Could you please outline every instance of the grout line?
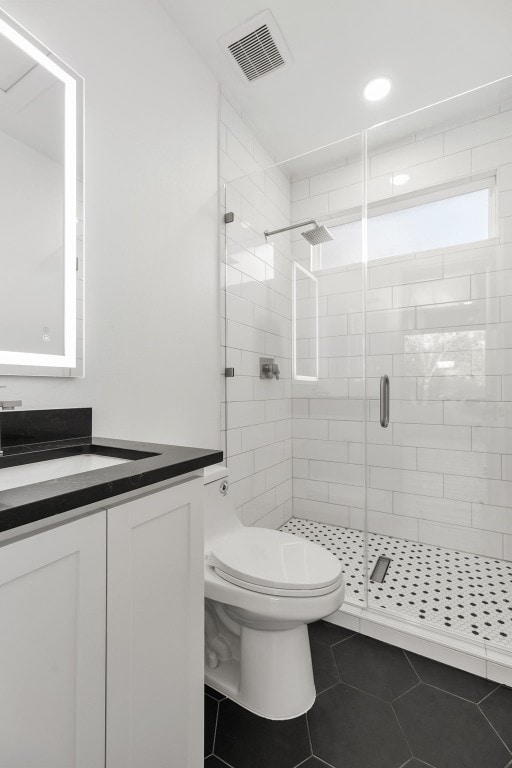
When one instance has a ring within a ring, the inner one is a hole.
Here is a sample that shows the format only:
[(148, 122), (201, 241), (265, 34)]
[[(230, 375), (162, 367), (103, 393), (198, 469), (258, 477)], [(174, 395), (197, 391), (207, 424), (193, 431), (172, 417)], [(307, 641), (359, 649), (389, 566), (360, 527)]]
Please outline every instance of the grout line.
[(331, 685), (330, 685), (326, 688), (322, 690), (323, 691), (317, 693), (317, 697), (320, 696), (336, 687), (336, 686), (340, 684), (341, 680), (339, 680)]
[(492, 723), (488, 718), (483, 710), (480, 709), (479, 705), (476, 705), (478, 710), (482, 715), (502, 743), (510, 755), (511, 753), (512, 755), (512, 751), (505, 742), (496, 729)]
[(421, 684), (422, 680), (414, 665), (407, 652), (405, 649), (402, 649), (405, 656), (413, 671), (417, 678)]
[(479, 703), (458, 694), (452, 692), (440, 687), (430, 683), (426, 683), (425, 681), (421, 681), (422, 684), (428, 687), (458, 699), (474, 706), (478, 707)]
[(337, 641), (332, 645), (330, 646), (332, 651), (334, 647), (335, 647), (345, 642), (359, 633), (355, 632), (353, 632), (353, 633), (346, 637), (342, 639)]
[(204, 693), (204, 695), (220, 704), (220, 701), (224, 700), (225, 696), (223, 699), (219, 699), (214, 696), (210, 694), (205, 690)]
[(314, 758), (323, 765), (327, 766), (329, 768), (334, 768), (334, 766), (316, 755), (313, 755)]
[(421, 680), (414, 686), (414, 687), (396, 697), (391, 703), (392, 705), (400, 700), (400, 699), (411, 691), (423, 684)]
[(392, 704), (403, 696), (407, 695), (409, 693), (419, 686), (422, 682), (420, 679), (417, 683), (407, 690), (398, 696), (390, 702)]
[[(309, 757), (313, 756), (313, 749), (311, 736), (310, 729), (309, 725), (308, 712), (305, 713), (306, 722), (306, 726), (308, 737), (309, 744), (311, 753)], [(316, 697), (315, 697), (315, 703), (316, 701)]]
[[(409, 691), (407, 691), (391, 701), (382, 697), (357, 687), (357, 686), (348, 683), (344, 680), (340, 679), (340, 682), (335, 685), (343, 685), (351, 689), (363, 694), (371, 697), (375, 699), (380, 702), (383, 702), (389, 705), (391, 705), (399, 698)], [(331, 690), (337, 686), (333, 685), (327, 690)]]
[[(411, 759), (410, 757), (409, 760), (402, 766), (399, 768), (407, 768), (407, 767), (412, 759), (414, 759), (420, 762), (423, 767), (424, 764), (425, 768), (435, 768), (432, 764), (428, 763), (413, 755)], [(507, 766), (504, 767), (507, 768)]]
[(233, 768), (235, 767), (228, 763), (217, 755), (213, 753), (212, 754), (211, 756), (215, 757), (216, 759), (228, 768)]
[(405, 733), (401, 723), (394, 708), (393, 703), (391, 703), (391, 709), (400, 730), (407, 746), (410, 752), (410, 756), (409, 760), (415, 756), (413, 752), (410, 744)]
[(478, 707), (479, 706), (488, 698), (495, 693), (498, 689), (499, 688), (504, 687), (497, 683), (496, 682), (496, 687), (487, 694), (481, 699), (477, 702)]
[(334, 654), (332, 645), (329, 649), (330, 654), (332, 662), (338, 678), (338, 683), (340, 680), (339, 670), (338, 668)]
[(217, 708), (215, 722), (213, 741), (212, 748), (212, 754), (216, 753), (215, 752), (215, 744), (216, 740), (219, 717), (220, 702), (218, 700), (217, 704)]

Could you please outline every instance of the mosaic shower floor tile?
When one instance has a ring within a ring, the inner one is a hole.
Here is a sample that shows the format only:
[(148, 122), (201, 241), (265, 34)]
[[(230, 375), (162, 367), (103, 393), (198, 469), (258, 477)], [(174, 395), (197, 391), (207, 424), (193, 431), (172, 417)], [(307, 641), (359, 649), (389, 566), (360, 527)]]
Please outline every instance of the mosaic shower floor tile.
[(351, 603), (365, 603), (365, 568), (371, 573), (379, 556), (388, 557), (392, 560), (383, 583), (370, 582), (368, 593), (369, 607), (392, 611), (444, 630), (512, 650), (512, 562), (492, 559), (477, 555), (372, 533), (368, 533), (368, 564), (365, 563), (365, 534), (360, 531), (292, 517), (281, 529), (320, 544), (337, 556), (343, 565), (347, 591), (346, 600)]

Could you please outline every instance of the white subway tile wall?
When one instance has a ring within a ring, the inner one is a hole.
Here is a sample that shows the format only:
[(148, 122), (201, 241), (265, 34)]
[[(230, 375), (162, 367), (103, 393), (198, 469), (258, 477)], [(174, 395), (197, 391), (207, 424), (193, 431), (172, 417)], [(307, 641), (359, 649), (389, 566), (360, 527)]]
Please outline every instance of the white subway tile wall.
[[(233, 500), (243, 524), (278, 528), (292, 516), (291, 350), (291, 239), (283, 234), (271, 244), (266, 244), (263, 231), (288, 225), (291, 218), (291, 183), (279, 168), (269, 168), (274, 161), (261, 145), (243, 117), (226, 94), (222, 92), (220, 136), (221, 218), (227, 210), (235, 214), (234, 222), (223, 226), (220, 239), (222, 328), (226, 333), (221, 352), (221, 376), (226, 366), (235, 368), (235, 378), (222, 379), (221, 392), (227, 396), (226, 411), (227, 427), (222, 436), (227, 457)], [(280, 379), (259, 379), (259, 357), (275, 356), (280, 369)]]
[[(366, 350), (362, 299), (363, 273), (360, 265), (317, 273), (319, 290), (319, 381), (292, 381), (293, 411), (293, 516), (357, 529), (366, 526), (371, 532), (512, 560), (512, 111), (496, 106), (494, 113), (406, 143), (388, 150), (382, 147), (369, 153), (369, 200), (396, 200), (393, 195), (429, 190), (448, 183), (461, 184), (477, 176), (496, 177), (496, 233), (491, 241), (446, 250), (376, 261), (369, 256), (367, 282)], [(348, 209), (353, 217), (362, 204), (362, 164), (357, 161), (291, 182), (291, 220), (319, 215), (334, 220)], [(298, 353), (306, 360), (314, 354), (315, 332), (314, 304), (305, 284), (298, 287), (297, 315), (300, 319)], [(379, 377), (386, 372), (391, 378), (391, 422), (387, 430), (379, 427)], [(292, 236), (292, 256), (310, 269), (310, 254), (299, 235)], [(365, 353), (368, 404), (366, 495), (364, 468), (365, 415), (363, 377)], [(393, 185), (393, 173), (408, 174), (407, 185)], [(378, 145), (378, 130), (369, 134), (370, 148)], [(365, 521), (365, 494), (368, 513)]]
[[(363, 300), (363, 273), (360, 265), (315, 273), (318, 279), (318, 341), (313, 283), (297, 271), (297, 355), (303, 375), (315, 375), (318, 354), (318, 381), (292, 380), (292, 258), (310, 270), (311, 251), (298, 232), (265, 242), (262, 231), (314, 216), (334, 218), (348, 209), (353, 217), (362, 203), (362, 165), (359, 160), (291, 181), (273, 162), (227, 95), (222, 93), (220, 139), (221, 183), (228, 182), (224, 210), (235, 212), (235, 222), (221, 232), (223, 322), (228, 317), (220, 367), (234, 366), (236, 378), (227, 380), (227, 431), (224, 436), (235, 503), (243, 523), (276, 528), (293, 516), (369, 531), (499, 558), (512, 558), (512, 111), (506, 109), (429, 136), (369, 153), (369, 202), (467, 180), (477, 175), (496, 176), (497, 236), (489, 242), (373, 262), (368, 254), (366, 336)], [(385, 430), (379, 426), (379, 377), (386, 372), (391, 378), (391, 425)], [(259, 356), (275, 356), (281, 370), (280, 381), (259, 379)], [(407, 186), (393, 184), (393, 174), (409, 174)], [(364, 472), (365, 433), (368, 471)]]

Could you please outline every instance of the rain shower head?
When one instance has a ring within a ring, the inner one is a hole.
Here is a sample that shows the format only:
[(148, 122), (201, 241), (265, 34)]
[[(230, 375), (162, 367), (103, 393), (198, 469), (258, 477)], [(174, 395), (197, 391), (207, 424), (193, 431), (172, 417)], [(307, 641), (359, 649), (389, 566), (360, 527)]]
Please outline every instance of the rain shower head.
[(327, 227), (323, 225), (319, 225), (316, 220), (308, 220), (279, 229), (271, 231), (264, 231), (265, 239), (273, 235), (282, 233), (293, 229), (300, 228), (310, 225), (314, 225), (314, 228), (300, 233), (312, 246), (317, 245), (334, 239)]
[(317, 225), (312, 229), (300, 233), (312, 246), (316, 245), (333, 240), (333, 238), (328, 228), (322, 225)]

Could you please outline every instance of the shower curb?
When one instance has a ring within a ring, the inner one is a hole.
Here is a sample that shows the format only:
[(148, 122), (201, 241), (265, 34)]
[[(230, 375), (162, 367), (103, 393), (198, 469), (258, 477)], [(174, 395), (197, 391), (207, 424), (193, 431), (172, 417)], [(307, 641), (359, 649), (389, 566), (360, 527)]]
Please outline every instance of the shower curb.
[(327, 617), (326, 621), (376, 639), (488, 679), (492, 681), (512, 687), (512, 653), (488, 647), (472, 640), (455, 637), (441, 631), (417, 625), (410, 621), (386, 614), (374, 609), (345, 603), (339, 610)]

